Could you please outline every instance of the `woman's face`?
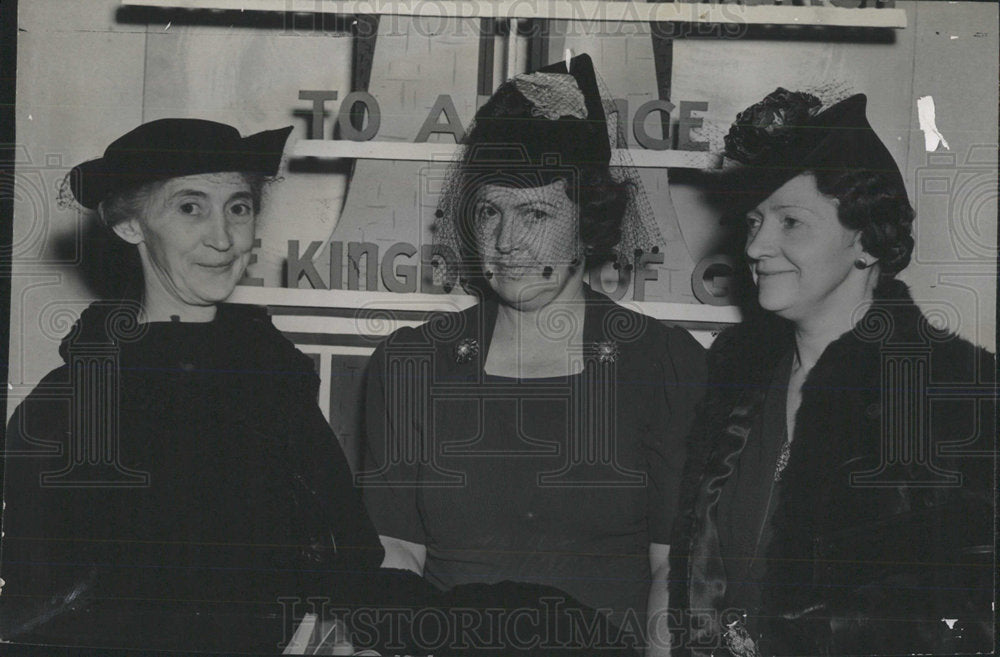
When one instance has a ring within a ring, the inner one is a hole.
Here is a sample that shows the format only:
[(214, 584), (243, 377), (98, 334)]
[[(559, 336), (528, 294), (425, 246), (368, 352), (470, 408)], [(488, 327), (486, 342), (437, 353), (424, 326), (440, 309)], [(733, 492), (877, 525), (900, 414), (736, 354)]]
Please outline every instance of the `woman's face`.
[(165, 296), (168, 303), (179, 308), (211, 306), (225, 300), (243, 275), (249, 260), (255, 236), (255, 217), (251, 187), (243, 175), (236, 171), (188, 176), (170, 179), (154, 188), (140, 217), (130, 222), (134, 238), (126, 240), (139, 244), (143, 263), (147, 299)]
[(837, 201), (820, 193), (812, 175), (804, 174), (791, 179), (747, 215), (748, 231), (746, 251), (759, 292), (759, 303), (764, 308), (793, 321), (835, 309), (850, 313), (861, 300), (853, 298), (858, 287), (846, 282), (864, 274), (853, 263), (864, 254), (858, 231), (846, 228), (839, 221)]
[(474, 237), (490, 286), (509, 305), (526, 310), (544, 307), (564, 290), (571, 279), (581, 270), (577, 205), (568, 197), (564, 180), (558, 180), (546, 186), (523, 188), (486, 184), (479, 188), (472, 200)]

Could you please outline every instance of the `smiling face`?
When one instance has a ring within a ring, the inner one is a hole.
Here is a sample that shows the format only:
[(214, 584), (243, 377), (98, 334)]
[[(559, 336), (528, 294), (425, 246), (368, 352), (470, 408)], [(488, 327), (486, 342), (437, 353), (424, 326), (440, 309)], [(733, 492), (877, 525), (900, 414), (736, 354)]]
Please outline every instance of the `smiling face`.
[(855, 267), (854, 262), (865, 255), (858, 232), (842, 225), (838, 217), (837, 201), (819, 193), (813, 175), (803, 174), (788, 181), (747, 215), (748, 233), (745, 251), (758, 286), (760, 306), (792, 321), (800, 321), (806, 318), (827, 316), (831, 313), (851, 313), (863, 300), (867, 273)]
[(577, 205), (567, 195), (565, 181), (558, 180), (541, 187), (519, 188), (487, 184), (478, 189), (472, 200), (471, 208), (474, 239), (491, 287), (505, 303), (523, 310), (542, 308), (562, 293), (572, 281), (583, 281)]
[(214, 314), (214, 306), (228, 297), (242, 276), (249, 261), (255, 234), (255, 216), (251, 185), (241, 173), (226, 172), (189, 176), (170, 179), (154, 187), (140, 216), (115, 227), (116, 232), (126, 240), (138, 245), (145, 279), (144, 308), (150, 317), (161, 318), (176, 314), (184, 318)]

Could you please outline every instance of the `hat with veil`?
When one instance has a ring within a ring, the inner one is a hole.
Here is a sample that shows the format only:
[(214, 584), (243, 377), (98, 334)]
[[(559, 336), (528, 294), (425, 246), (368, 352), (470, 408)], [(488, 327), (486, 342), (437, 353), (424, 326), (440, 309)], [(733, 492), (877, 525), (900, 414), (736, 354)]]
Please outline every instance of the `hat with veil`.
[[(433, 227), (435, 249), (446, 290), (459, 283), (466, 287), (483, 274), (476, 251), (472, 203), (476, 190), (487, 184), (516, 188), (534, 188), (563, 180), (572, 199), (579, 203), (582, 191), (600, 197), (598, 179), (605, 179), (622, 192), (619, 207), (621, 222), (614, 227), (613, 246), (595, 252), (590, 244), (563, 244), (565, 263), (575, 266), (585, 255), (591, 264), (611, 260), (616, 267), (631, 269), (642, 252), (657, 252), (662, 243), (659, 227), (627, 149), (627, 143), (618, 111), (595, 72), (589, 55), (581, 54), (566, 62), (550, 65), (532, 73), (518, 75), (504, 82), (478, 111), (457, 158), (448, 170)], [(533, 233), (532, 240), (545, 237)]]

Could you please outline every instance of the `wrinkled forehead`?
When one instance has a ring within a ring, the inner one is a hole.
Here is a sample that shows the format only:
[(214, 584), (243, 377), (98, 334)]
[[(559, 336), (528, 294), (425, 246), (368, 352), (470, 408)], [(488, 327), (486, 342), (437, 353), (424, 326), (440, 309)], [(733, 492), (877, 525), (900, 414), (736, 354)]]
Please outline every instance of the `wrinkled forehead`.
[(167, 179), (161, 183), (161, 188), (170, 191), (186, 188), (223, 194), (227, 193), (231, 194), (240, 192), (251, 193), (251, 185), (248, 177), (244, 173), (236, 171), (218, 172), (198, 174)]
[(516, 205), (536, 203), (541, 203), (560, 206), (564, 205), (570, 200), (567, 195), (567, 182), (562, 179), (556, 179), (546, 184), (534, 185), (513, 185), (500, 182), (491, 182), (478, 185), (473, 189), (470, 198), (474, 203), (488, 203), (496, 205)]
[(819, 190), (815, 175), (811, 172), (804, 172), (788, 180), (774, 191), (754, 208), (750, 210), (747, 214), (763, 214), (784, 208), (794, 207), (806, 209), (818, 214), (836, 213), (839, 203), (837, 198), (824, 194)]
[(468, 190), (489, 184), (508, 187), (525, 188), (546, 186), (559, 179), (564, 180), (571, 184), (579, 177), (576, 169), (572, 167), (522, 166), (508, 166), (500, 162), (494, 164), (477, 162), (463, 164), (461, 168), (461, 177), (463, 186)]
[(171, 204), (189, 199), (201, 199), (210, 204), (227, 204), (234, 201), (250, 203), (256, 213), (259, 202), (249, 178), (241, 172), (217, 172), (171, 178), (151, 183), (144, 191), (140, 191), (137, 197), (143, 204), (142, 215), (167, 207)]

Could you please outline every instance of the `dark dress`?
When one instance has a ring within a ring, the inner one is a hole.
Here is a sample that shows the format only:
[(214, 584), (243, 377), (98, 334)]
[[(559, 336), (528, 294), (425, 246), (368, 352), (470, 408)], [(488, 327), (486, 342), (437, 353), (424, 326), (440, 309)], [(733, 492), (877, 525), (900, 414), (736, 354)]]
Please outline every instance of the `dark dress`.
[(684, 458), (683, 439), (704, 386), (703, 348), (685, 331), (634, 313), (587, 289), (583, 352), (584, 372), (566, 377), (518, 380), (483, 373), (497, 310), (496, 301), (488, 301), (455, 316), (434, 318), (421, 328), (396, 331), (377, 351), (370, 364), (367, 400), (365, 499), (379, 533), (426, 546), (425, 577), (442, 590), (474, 582), (519, 581), (556, 587), (592, 608), (610, 610), (612, 622), (642, 629), (650, 577), (648, 544), (668, 543)]
[(791, 371), (792, 355), (790, 351), (777, 364), (774, 375), (767, 388), (760, 413), (753, 422), (750, 434), (732, 475), (723, 486), (717, 510), (720, 551), (724, 563), (727, 580), (726, 606), (735, 609), (757, 609), (760, 603), (761, 583), (766, 574), (766, 556), (772, 532), (771, 519), (779, 503), (777, 474), (779, 457), (787, 437), (786, 402), (789, 378)]
[(212, 323), (138, 323), (123, 305), (94, 303), (63, 342), (61, 352), (67, 364), (51, 372), (19, 407), (10, 422), (5, 448), (2, 636), (17, 642), (239, 652), (275, 652), (291, 628), (281, 600), (323, 595), (341, 603), (353, 577), (378, 568), (384, 554), (340, 447), (316, 403), (318, 381), (311, 362), (274, 328), (264, 309), (222, 305)]

